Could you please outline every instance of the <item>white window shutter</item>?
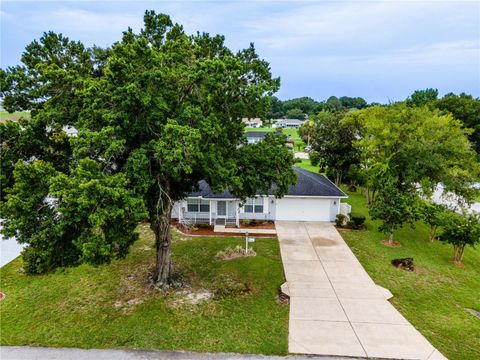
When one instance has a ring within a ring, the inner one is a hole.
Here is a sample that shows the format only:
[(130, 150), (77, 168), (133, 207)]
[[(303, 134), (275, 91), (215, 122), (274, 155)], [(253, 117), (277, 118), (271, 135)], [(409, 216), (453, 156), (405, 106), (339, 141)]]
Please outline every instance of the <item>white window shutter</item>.
[(239, 208), (239, 212), (242, 213), (244, 213), (244, 206), (240, 206), (240, 201), (238, 204)]
[(268, 213), (269, 197), (267, 196), (263, 198), (263, 213)]

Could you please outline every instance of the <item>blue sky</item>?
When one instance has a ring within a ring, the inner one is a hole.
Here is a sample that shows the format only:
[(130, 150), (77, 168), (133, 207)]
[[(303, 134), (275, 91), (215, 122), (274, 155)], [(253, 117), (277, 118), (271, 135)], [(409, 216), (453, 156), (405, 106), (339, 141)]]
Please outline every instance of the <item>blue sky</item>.
[(280, 1), (64, 1), (15, 1), (1, 0), (1, 68), (18, 64), (23, 50), (27, 44), (49, 30), (62, 33), (75, 40), (80, 40), (87, 45), (107, 46), (120, 38), (121, 32), (129, 26), (136, 30), (141, 29), (144, 10), (151, 9), (169, 14), (175, 22), (183, 24), (187, 32), (205, 31), (214, 34), (219, 33), (225, 35), (228, 46), (234, 50), (243, 48), (253, 41), (259, 54), (271, 64), (273, 75), (280, 76), (282, 84), (278, 96), (283, 99), (307, 95), (321, 101), (331, 95), (361, 96), (369, 101), (386, 102), (404, 99), (415, 90), (429, 87), (438, 88), (440, 94), (463, 91), (480, 97), (480, 2), (476, 1)]

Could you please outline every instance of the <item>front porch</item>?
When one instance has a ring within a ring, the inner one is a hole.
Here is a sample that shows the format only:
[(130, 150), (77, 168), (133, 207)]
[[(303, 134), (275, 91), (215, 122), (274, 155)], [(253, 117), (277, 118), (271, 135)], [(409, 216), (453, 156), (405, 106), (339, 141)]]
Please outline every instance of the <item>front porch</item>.
[(186, 200), (179, 202), (178, 216), (179, 222), (186, 225), (191, 224), (205, 224), (217, 226), (240, 226), (240, 204), (238, 200), (230, 199), (211, 199), (207, 200), (199, 198), (195, 199), (190, 198)]

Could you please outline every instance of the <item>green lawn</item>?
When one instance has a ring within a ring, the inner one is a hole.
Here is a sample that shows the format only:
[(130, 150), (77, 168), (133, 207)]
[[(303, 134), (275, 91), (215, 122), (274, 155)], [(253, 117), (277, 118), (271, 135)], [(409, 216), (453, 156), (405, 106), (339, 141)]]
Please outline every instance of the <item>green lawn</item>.
[[(298, 145), (299, 147), (300, 145), (303, 152), (303, 147), (306, 145), (300, 137), (298, 133), (298, 129), (292, 128), (288, 128), (290, 129), (281, 129), (284, 134), (291, 137), (289, 138), (294, 141), (295, 145), (295, 150), (298, 150)], [(277, 130), (277, 128), (265, 127), (263, 128), (245, 128), (245, 132), (251, 132), (255, 131), (266, 132), (273, 132)]]
[(259, 239), (252, 245), (258, 256), (227, 261), (215, 260), (214, 256), (219, 251), (243, 243), (243, 238), (187, 238), (176, 234), (174, 245), (174, 260), (177, 277), (192, 287), (192, 292), (208, 289), (220, 294), (205, 302), (194, 305), (180, 302), (184, 297), (173, 291), (167, 294), (146, 287), (144, 281), (154, 262), (153, 237), (147, 225), (140, 225), (141, 238), (133, 247), (126, 259), (113, 261), (111, 265), (96, 267), (84, 265), (41, 276), (26, 276), (21, 270), (21, 258), (0, 269), (1, 291), (6, 292), (6, 299), (0, 303), (1, 327), (1, 345), (26, 345), (64, 347), (104, 348), (182, 349), (195, 351), (276, 354), (287, 354), (288, 318), (288, 305), (277, 303), (278, 290), (284, 280), (277, 239)]
[[(480, 311), (480, 249), (468, 248), (465, 252), (464, 267), (455, 267), (451, 261), (453, 251), (451, 247), (438, 242), (431, 244), (427, 243), (427, 227), (419, 222), (414, 229), (407, 227), (396, 232), (395, 239), (403, 245), (399, 248), (388, 248), (380, 243), (384, 236), (377, 231), (378, 223), (367, 219), (367, 231), (341, 231), (342, 235), (373, 279), (380, 285), (390, 289), (394, 296), (391, 301), (413, 325), (425, 335), (431, 343), (450, 359), (480, 359), (480, 320), (464, 310), (468, 308)], [(410, 272), (394, 268), (390, 263), (393, 258), (412, 257), (418, 268), (418, 272)], [(368, 215), (364, 197), (358, 193), (348, 193), (350, 198), (346, 201), (352, 205), (352, 212)]]
[(0, 122), (2, 122), (8, 120), (15, 120), (15, 121), (22, 117), (29, 118), (30, 118), (30, 113), (26, 112), (16, 112), (12, 113), (4, 112), (0, 112)]
[(315, 166), (311, 164), (310, 159), (301, 159), (301, 162), (299, 162), (295, 163), (295, 166), (299, 167), (304, 169), (315, 173), (319, 173), (320, 171), (320, 167), (317, 165)]

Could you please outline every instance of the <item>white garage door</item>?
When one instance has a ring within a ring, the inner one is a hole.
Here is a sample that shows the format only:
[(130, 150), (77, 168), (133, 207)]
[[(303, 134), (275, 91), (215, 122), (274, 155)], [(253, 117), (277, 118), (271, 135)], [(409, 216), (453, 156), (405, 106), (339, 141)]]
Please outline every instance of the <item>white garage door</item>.
[(284, 198), (280, 199), (277, 199), (276, 208), (276, 220), (308, 221), (331, 221), (331, 215), (330, 217), (332, 203), (332, 199), (319, 199), (297, 198)]

